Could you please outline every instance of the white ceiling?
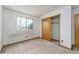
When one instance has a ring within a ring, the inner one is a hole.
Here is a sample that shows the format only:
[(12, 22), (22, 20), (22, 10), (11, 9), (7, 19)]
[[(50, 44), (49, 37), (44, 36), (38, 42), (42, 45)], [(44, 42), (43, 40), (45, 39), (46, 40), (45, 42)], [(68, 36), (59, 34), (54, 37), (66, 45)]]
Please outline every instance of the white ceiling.
[(25, 13), (36, 16), (41, 16), (48, 13), (53, 11), (59, 8), (64, 7), (64, 5), (7, 5), (3, 6), (3, 7), (11, 9), (17, 11)]

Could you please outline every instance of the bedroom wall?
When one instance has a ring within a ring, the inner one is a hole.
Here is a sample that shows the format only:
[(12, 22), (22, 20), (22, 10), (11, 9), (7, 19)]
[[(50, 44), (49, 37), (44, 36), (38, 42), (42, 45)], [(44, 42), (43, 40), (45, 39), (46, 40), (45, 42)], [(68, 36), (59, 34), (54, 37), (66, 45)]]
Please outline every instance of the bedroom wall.
[[(61, 45), (71, 49), (72, 45), (71, 32), (71, 6), (66, 6), (66, 7), (58, 9), (47, 14), (41, 17), (41, 19), (44, 18), (51, 16), (54, 16), (60, 14), (60, 43)], [(40, 36), (42, 34), (41, 32)], [(63, 43), (62, 41), (63, 39)]]
[(60, 44), (69, 48), (73, 47), (72, 46), (72, 34), (71, 30), (72, 32), (71, 27), (71, 21), (72, 23), (71, 19), (72, 21), (71, 16), (71, 6), (67, 7), (62, 10), (61, 9), (61, 14), (60, 21), (61, 19), (60, 23), (61, 21), (60, 26), (60, 37), (61, 41), (64, 40), (62, 41), (64, 42), (60, 42)]
[[(39, 27), (40, 25), (39, 24), (40, 22), (38, 21), (40, 21), (38, 17), (30, 16), (33, 17), (34, 17), (34, 21), (33, 30), (23, 31), (17, 31), (16, 28), (16, 16), (21, 16), (25, 17), (30, 15), (26, 14), (25, 14), (15, 11), (5, 8), (3, 10), (3, 45), (5, 45), (13, 43), (20, 41), (27, 40), (32, 38), (39, 37), (39, 31), (40, 33)], [(26, 39), (26, 34), (28, 36)]]
[(2, 47), (2, 6), (0, 6), (0, 51)]

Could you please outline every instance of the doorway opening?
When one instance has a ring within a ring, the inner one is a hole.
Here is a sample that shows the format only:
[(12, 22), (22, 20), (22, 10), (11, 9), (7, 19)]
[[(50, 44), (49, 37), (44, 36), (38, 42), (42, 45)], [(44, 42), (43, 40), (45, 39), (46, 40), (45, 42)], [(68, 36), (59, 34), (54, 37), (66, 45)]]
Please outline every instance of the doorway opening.
[(42, 39), (50, 41), (58, 45), (60, 44), (60, 15), (56, 15), (56, 16), (49, 17), (42, 20)]
[(51, 39), (55, 44), (59, 45), (60, 43), (60, 15), (55, 15), (57, 16), (53, 16), (51, 22), (51, 26), (52, 27), (51, 30), (52, 28), (51, 32), (52, 30), (51, 37), (53, 39)]

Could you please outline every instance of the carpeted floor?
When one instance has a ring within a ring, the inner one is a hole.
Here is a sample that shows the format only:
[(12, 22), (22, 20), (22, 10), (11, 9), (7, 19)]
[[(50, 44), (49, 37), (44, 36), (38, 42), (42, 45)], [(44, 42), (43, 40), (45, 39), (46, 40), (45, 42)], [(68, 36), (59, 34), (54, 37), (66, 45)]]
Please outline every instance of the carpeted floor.
[(70, 54), (79, 53), (79, 49), (75, 48), (73, 50), (69, 50), (60, 46), (59, 46), (58, 42), (53, 41), (51, 42), (45, 41), (47, 40), (37, 39), (32, 39), (34, 40), (30, 40), (18, 43), (6, 46), (4, 46), (1, 53), (4, 54)]

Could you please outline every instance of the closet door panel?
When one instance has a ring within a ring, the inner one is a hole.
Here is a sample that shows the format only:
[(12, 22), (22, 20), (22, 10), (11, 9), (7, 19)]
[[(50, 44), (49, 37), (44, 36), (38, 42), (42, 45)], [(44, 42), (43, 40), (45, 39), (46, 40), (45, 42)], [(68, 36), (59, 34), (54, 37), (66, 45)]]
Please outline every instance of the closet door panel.
[(42, 38), (46, 40), (51, 40), (51, 18), (45, 18), (47, 19), (43, 19), (42, 22)]

